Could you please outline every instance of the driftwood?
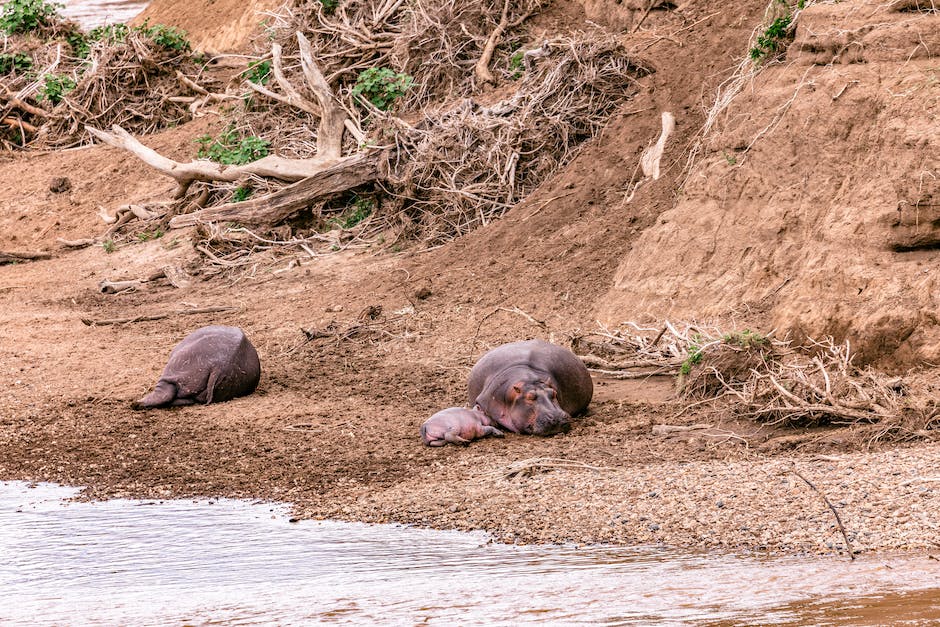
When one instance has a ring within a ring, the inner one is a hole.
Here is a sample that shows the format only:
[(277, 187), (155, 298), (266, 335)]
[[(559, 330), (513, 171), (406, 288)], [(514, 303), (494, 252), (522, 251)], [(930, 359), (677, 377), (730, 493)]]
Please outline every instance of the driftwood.
[(838, 512), (824, 493), (794, 467), (792, 467), (788, 470), (797, 476), (822, 498), (827, 506), (833, 514), (839, 529), (843, 537), (851, 561), (855, 561), (855, 556), (854, 551)]
[(315, 96), (316, 102), (309, 101), (285, 79), (281, 66), (281, 48), (277, 43), (272, 46), (273, 67), (276, 80), (285, 94), (280, 94), (256, 84), (250, 84), (254, 90), (264, 95), (319, 116), (316, 156), (305, 159), (292, 159), (273, 155), (242, 165), (226, 165), (204, 160), (181, 163), (162, 155), (145, 145), (119, 126), (115, 126), (108, 132), (86, 126), (87, 132), (102, 142), (129, 152), (154, 169), (176, 180), (179, 186), (174, 198), (183, 198), (193, 181), (214, 181), (237, 182), (250, 175), (273, 178), (291, 182), (301, 181), (306, 183), (299, 187), (289, 187), (275, 194), (252, 201), (219, 207), (212, 210), (220, 213), (210, 219), (206, 213), (194, 217), (180, 216), (170, 221), (170, 227), (190, 225), (202, 220), (219, 219), (253, 222), (276, 222), (321, 196), (339, 192), (376, 179), (378, 155), (363, 152), (347, 157), (342, 156), (343, 135), (348, 121), (346, 113), (333, 93), (315, 61), (307, 38), (298, 31), (296, 37), (299, 47), (302, 70), (309, 89)]
[(225, 313), (238, 311), (239, 307), (227, 306), (212, 306), (208, 307), (178, 310), (161, 314), (145, 315), (127, 318), (105, 319), (99, 319), (81, 318), (81, 322), (87, 326), (102, 326), (149, 321), (162, 320), (177, 315), (192, 315), (210, 313)]
[(272, 194), (243, 202), (226, 204), (176, 216), (169, 221), (170, 228), (178, 228), (195, 225), (200, 222), (227, 221), (248, 224), (273, 224), (308, 206), (314, 199), (346, 190), (380, 178), (382, 153), (374, 151), (360, 153), (346, 158)]
[(26, 261), (41, 260), (51, 258), (51, 253), (45, 252), (8, 251), (0, 251), (0, 264), (15, 263)]
[(116, 294), (135, 290), (145, 284), (165, 277), (174, 287), (181, 288), (185, 288), (191, 286), (191, 280), (184, 270), (178, 266), (167, 266), (153, 272), (148, 276), (135, 279), (114, 281), (107, 279), (102, 280), (99, 284), (99, 292), (107, 294)]

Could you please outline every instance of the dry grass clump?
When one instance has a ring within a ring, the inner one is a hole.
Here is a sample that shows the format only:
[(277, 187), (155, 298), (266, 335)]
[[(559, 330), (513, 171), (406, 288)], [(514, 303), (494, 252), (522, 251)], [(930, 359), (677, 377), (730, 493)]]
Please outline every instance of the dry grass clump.
[(11, 36), (3, 41), (6, 62), (14, 67), (0, 78), (0, 109), (4, 130), (2, 138), (6, 147), (62, 148), (84, 143), (88, 138), (83, 128), (86, 124), (106, 128), (116, 123), (133, 133), (147, 133), (191, 119), (190, 105), (197, 99), (190, 95), (192, 80), (185, 75), (196, 76), (197, 69), (183, 31), (159, 25), (130, 28), (123, 24), (103, 26), (83, 34), (74, 23), (58, 20), (54, 28)]
[(584, 38), (547, 42), (529, 55), (534, 59), (513, 93), (493, 104), (484, 106), (471, 99), (464, 99), (446, 111), (428, 111), (419, 123), (398, 128), (400, 179), (395, 193), (408, 200), (401, 218), (412, 222), (428, 244), (435, 244), (463, 234), (501, 215), (571, 159), (580, 143), (594, 136), (619, 106), (636, 91), (636, 77), (648, 72), (633, 62), (615, 41)]
[(721, 409), (768, 424), (790, 426), (850, 425), (871, 424), (872, 439), (900, 439), (929, 436), (940, 424), (940, 402), (936, 401), (938, 389), (932, 378), (924, 375), (892, 377), (868, 367), (855, 367), (849, 343), (835, 343), (832, 338), (805, 341), (799, 344), (747, 330), (728, 333), (700, 325), (677, 325), (667, 322), (662, 328), (644, 327), (631, 323), (616, 331), (601, 331), (574, 337), (571, 347), (593, 371), (612, 377), (635, 378), (659, 374), (677, 375), (680, 395), (692, 405), (721, 400)]
[(87, 68), (79, 74), (75, 86), (51, 112), (51, 120), (41, 129), (38, 142), (48, 146), (66, 146), (75, 144), (83, 139), (85, 124), (101, 128), (117, 124), (134, 133), (144, 134), (189, 120), (191, 116), (188, 106), (193, 99), (182, 95), (190, 91), (180, 83), (176, 73), (195, 75), (198, 69), (188, 52), (162, 46), (146, 33), (130, 30), (122, 42), (97, 42), (90, 49)]

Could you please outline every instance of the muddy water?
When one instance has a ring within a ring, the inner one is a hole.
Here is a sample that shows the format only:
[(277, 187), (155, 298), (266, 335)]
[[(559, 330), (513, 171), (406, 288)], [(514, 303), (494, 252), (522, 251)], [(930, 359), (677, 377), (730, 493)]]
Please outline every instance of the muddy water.
[(784, 625), (934, 624), (940, 620), (940, 563), (926, 558), (861, 558), (853, 564), (838, 558), (764, 558), (705, 553), (693, 554), (654, 548), (547, 546), (516, 547), (489, 543), (486, 535), (330, 522), (290, 522), (283, 507), (234, 501), (149, 501), (67, 502), (78, 490), (55, 486), (0, 482), (0, 625), (67, 624), (279, 624), (316, 623), (448, 624), (541, 623)]
[(79, 23), (83, 28), (88, 29), (107, 23), (126, 22), (142, 11), (150, 2), (146, 1), (124, 0), (66, 0), (63, 15)]

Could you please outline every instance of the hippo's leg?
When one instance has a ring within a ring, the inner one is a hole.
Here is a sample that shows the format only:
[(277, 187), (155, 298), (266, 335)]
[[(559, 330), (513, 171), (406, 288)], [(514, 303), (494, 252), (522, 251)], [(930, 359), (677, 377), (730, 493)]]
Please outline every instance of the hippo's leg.
[(217, 371), (213, 369), (210, 373), (206, 386), (206, 399), (205, 404), (209, 404), (212, 402), (215, 388), (217, 384), (219, 376)]
[(142, 409), (159, 407), (172, 404), (176, 399), (177, 389), (175, 384), (165, 380), (161, 379), (157, 383), (153, 391), (132, 405), (134, 409)]
[(173, 407), (183, 406), (187, 406), (195, 404), (195, 400), (191, 398), (175, 398), (169, 405)]
[(497, 437), (504, 437), (504, 433), (498, 429), (494, 427), (490, 426), (483, 426), (484, 433), (484, 437), (490, 437), (488, 436)]
[(427, 443), (428, 446), (433, 447), (439, 447), (447, 445), (447, 441), (442, 439), (435, 439), (437, 440), (432, 440)]
[(448, 443), (455, 444), (466, 445), (470, 444), (470, 440), (467, 440), (454, 433), (451, 431), (447, 431), (444, 435), (444, 440)]

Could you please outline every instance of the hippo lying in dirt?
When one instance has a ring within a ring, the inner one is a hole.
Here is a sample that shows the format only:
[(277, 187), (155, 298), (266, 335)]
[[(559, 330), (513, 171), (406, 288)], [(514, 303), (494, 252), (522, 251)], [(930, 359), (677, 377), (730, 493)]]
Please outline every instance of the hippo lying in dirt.
[(443, 446), (449, 443), (468, 445), (472, 440), (481, 439), (488, 436), (503, 437), (503, 433), (494, 427), (489, 425), (488, 418), (477, 408), (472, 409), (454, 407), (438, 411), (422, 425), (420, 431), (424, 443), (432, 447)]
[(168, 362), (153, 391), (132, 405), (136, 409), (218, 402), (249, 394), (255, 390), (260, 378), (260, 363), (257, 352), (240, 329), (226, 326), (208, 326), (199, 329), (187, 336), (171, 351)]
[[(422, 436), (428, 445), (440, 446), (450, 441), (443, 435), (449, 431), (465, 441), (495, 435), (485, 429), (497, 427), (515, 433), (547, 436), (569, 431), (571, 418), (585, 411), (593, 395), (593, 383), (584, 364), (568, 349), (539, 340), (529, 340), (502, 345), (486, 353), (471, 370), (468, 385), (468, 400), (473, 409), (452, 408), (436, 414), (422, 426)], [(426, 432), (435, 436), (429, 441)]]

